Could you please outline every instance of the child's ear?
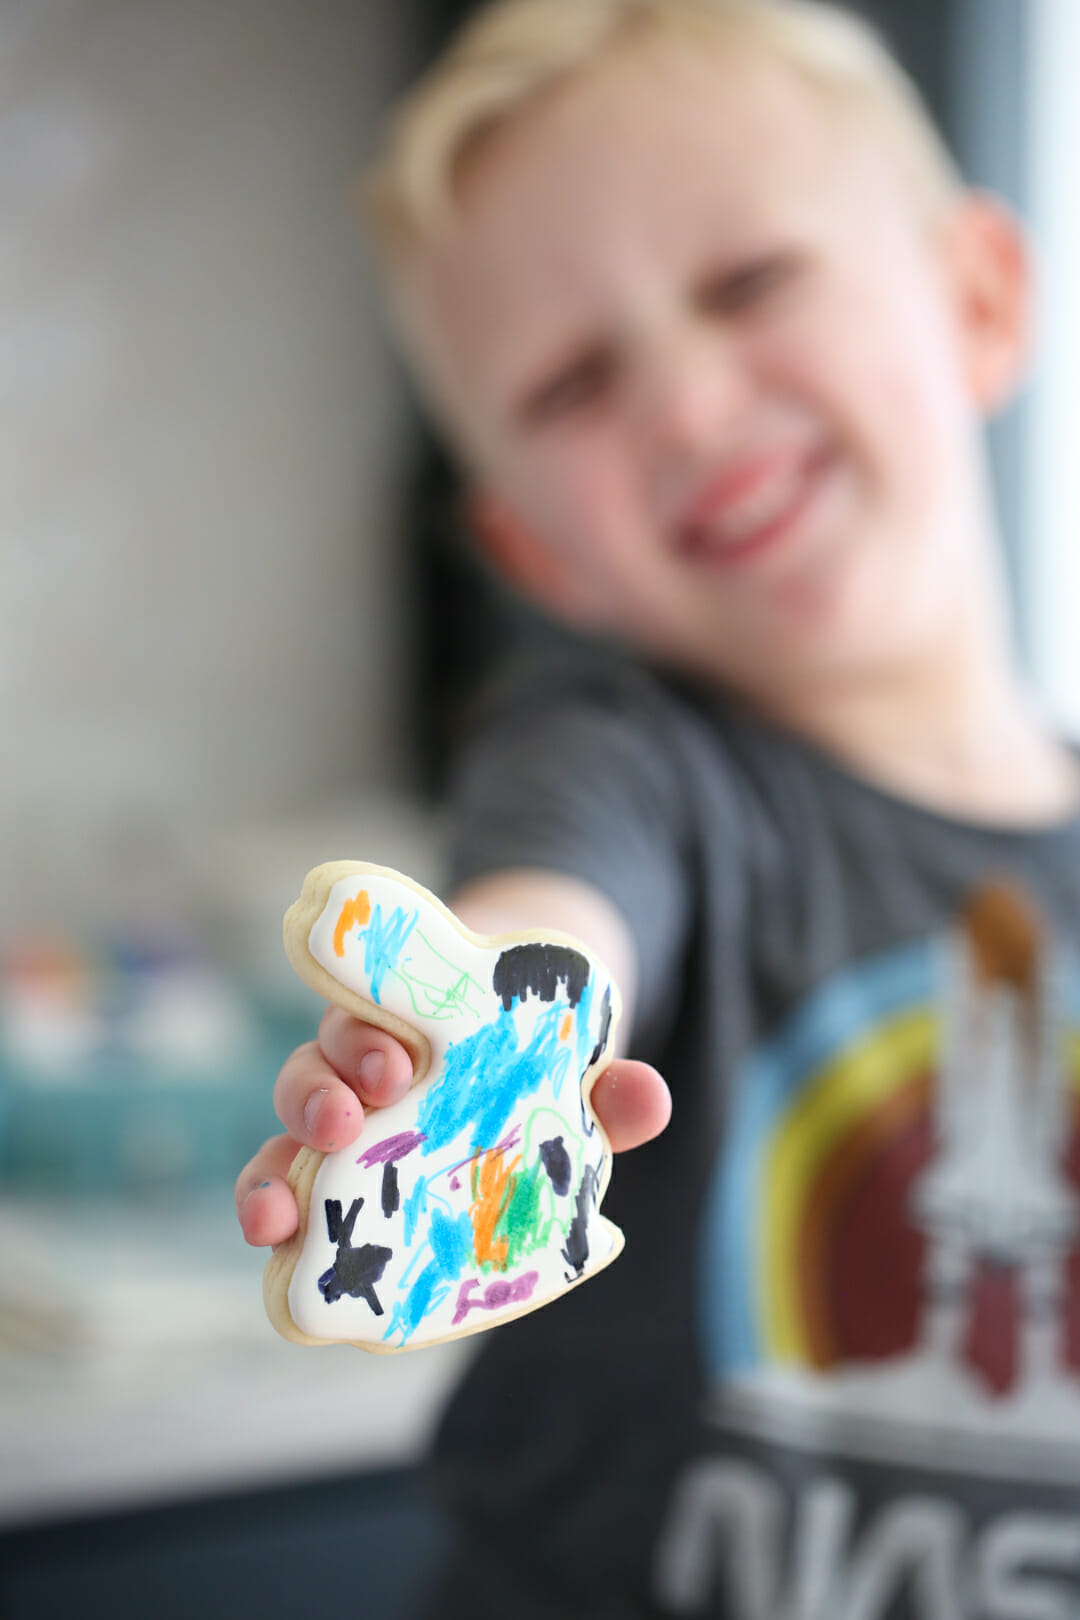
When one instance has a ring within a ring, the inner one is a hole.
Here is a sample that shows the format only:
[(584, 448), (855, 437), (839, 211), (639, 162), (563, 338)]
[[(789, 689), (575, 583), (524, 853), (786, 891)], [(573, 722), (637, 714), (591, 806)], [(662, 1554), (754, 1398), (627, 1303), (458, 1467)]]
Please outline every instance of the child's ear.
[(466, 499), (466, 514), (471, 530), (488, 559), (503, 577), (532, 601), (558, 618), (583, 627), (593, 621), (588, 594), (575, 570), (537, 536), (498, 495), (485, 490), (471, 490)]
[(944, 243), (947, 265), (955, 295), (963, 362), (971, 396), (978, 409), (987, 416), (1009, 403), (1023, 379), (1030, 351), (1032, 302), (1030, 258), (1024, 230), (1005, 205), (989, 195), (973, 192), (962, 201), (945, 228)]

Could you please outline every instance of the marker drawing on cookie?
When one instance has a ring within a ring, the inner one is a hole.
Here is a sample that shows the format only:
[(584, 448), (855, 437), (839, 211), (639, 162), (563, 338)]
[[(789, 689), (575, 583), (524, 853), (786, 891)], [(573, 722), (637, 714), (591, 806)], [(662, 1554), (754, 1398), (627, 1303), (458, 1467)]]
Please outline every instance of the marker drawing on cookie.
[(434, 897), (396, 872), (360, 863), (333, 863), (311, 872), (285, 923), (286, 949), (296, 970), (320, 994), (399, 1038), (411, 1054), (417, 1079), (406, 1097), (388, 1108), (368, 1111), (360, 1140), (326, 1156), (301, 1148), (289, 1175), (302, 1215), (298, 1233), (274, 1252), (265, 1272), (265, 1296), (272, 1322), (285, 1336), (306, 1343), (348, 1341), (372, 1350), (400, 1350), (471, 1333), (549, 1302), (608, 1264), (622, 1250), (622, 1232), (598, 1212), (611, 1173), (611, 1148), (589, 1104), (590, 1087), (609, 1057), (619, 1001), (602, 965), (571, 938), (549, 933), (486, 938), (472, 934)]

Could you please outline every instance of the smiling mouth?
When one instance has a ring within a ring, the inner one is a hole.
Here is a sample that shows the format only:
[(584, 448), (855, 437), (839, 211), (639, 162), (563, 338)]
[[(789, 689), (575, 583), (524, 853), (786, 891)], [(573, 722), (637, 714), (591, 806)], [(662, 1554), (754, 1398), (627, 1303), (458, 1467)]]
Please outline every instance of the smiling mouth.
[(745, 567), (778, 549), (784, 541), (795, 538), (819, 488), (830, 458), (824, 451), (750, 466), (720, 477), (704, 491), (678, 529), (678, 548), (685, 557), (727, 570)]

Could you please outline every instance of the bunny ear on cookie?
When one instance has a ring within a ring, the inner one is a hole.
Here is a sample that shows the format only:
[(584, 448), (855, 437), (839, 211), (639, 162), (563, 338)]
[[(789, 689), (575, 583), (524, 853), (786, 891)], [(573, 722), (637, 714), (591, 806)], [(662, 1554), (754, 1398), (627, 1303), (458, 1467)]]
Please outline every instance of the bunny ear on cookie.
[(368, 1114), (360, 1140), (328, 1156), (301, 1149), (289, 1174), (300, 1212), (300, 1229), (271, 1259), (264, 1278), (267, 1309), (279, 1332), (302, 1343), (351, 1342), (369, 1350), (392, 1351), (468, 1334), (543, 1305), (606, 1266), (622, 1248), (622, 1234), (598, 1210), (611, 1173), (611, 1147), (590, 1105), (590, 1090), (611, 1049), (618, 995), (601, 963), (571, 937), (548, 933), (483, 937), (473, 934), (435, 897), (395, 871), (362, 863), (336, 862), (314, 870), (285, 920), (285, 948), (299, 975), (321, 995), (401, 1039), (413, 1058), (416, 1081), (405, 1099)]
[[(370, 919), (371, 905), (369, 882), (372, 875), (400, 888), (404, 899), (411, 890), (414, 899), (439, 906), (435, 898), (392, 870), (359, 862), (341, 861), (322, 864), (307, 874), (299, 898), (286, 912), (283, 929), (285, 950), (296, 973), (323, 999), (341, 1007), (357, 1018), (379, 1026), (400, 1041), (412, 1059), (415, 1077), (419, 1080), (431, 1065), (431, 1046), (424, 1033), (359, 989), (346, 970), (346, 942), (350, 928), (364, 925)], [(332, 956), (316, 960), (311, 947), (317, 924), (327, 918), (329, 900), (337, 888), (341, 892), (331, 931)]]

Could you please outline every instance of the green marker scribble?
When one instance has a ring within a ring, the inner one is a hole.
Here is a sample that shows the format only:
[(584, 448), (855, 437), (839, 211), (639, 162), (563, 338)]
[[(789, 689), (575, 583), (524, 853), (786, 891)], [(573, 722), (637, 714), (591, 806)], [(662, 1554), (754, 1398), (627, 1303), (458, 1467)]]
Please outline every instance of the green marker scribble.
[(560, 1112), (546, 1106), (532, 1111), (525, 1124), (522, 1157), (525, 1164), (509, 1176), (499, 1217), (494, 1228), (494, 1237), (507, 1243), (506, 1256), (496, 1265), (490, 1262), (482, 1270), (509, 1270), (537, 1250), (548, 1247), (556, 1231), (566, 1238), (575, 1213), (572, 1201), (568, 1200), (561, 1218), (551, 1180), (540, 1156), (540, 1142), (560, 1137), (571, 1164), (571, 1185), (577, 1186), (582, 1176), (583, 1140)]
[[(423, 933), (417, 930), (417, 936), (423, 943), (432, 955), (453, 971), (457, 971), (457, 965), (435, 948)], [(458, 986), (467, 983), (477, 994), (481, 1000), (481, 1010), (483, 1005), (484, 990), (480, 982), (463, 970), (456, 982)]]
[(548, 1243), (555, 1222), (549, 1177), (541, 1164), (536, 1164), (512, 1173), (508, 1187), (509, 1195), (494, 1229), (495, 1237), (506, 1241), (506, 1252), (497, 1269), (501, 1271), (511, 1270), (523, 1259)]
[(574, 1180), (579, 1180), (581, 1175), (583, 1142), (580, 1126), (576, 1126), (562, 1113), (549, 1107), (536, 1108), (529, 1116), (524, 1126), (523, 1155), (528, 1161), (539, 1160), (540, 1142), (560, 1136), (571, 1160)]
[[(424, 945), (430, 954), (456, 974), (455, 978), (446, 984), (431, 983), (399, 964), (389, 972), (402, 986), (416, 1015), (442, 1021), (449, 1020), (462, 1011), (476, 1015), (483, 1009), (484, 991), (479, 981), (466, 971), (460, 969), (434, 948), (426, 937), (418, 929), (416, 936)], [(475, 999), (477, 1006), (470, 1005), (470, 996)]]

